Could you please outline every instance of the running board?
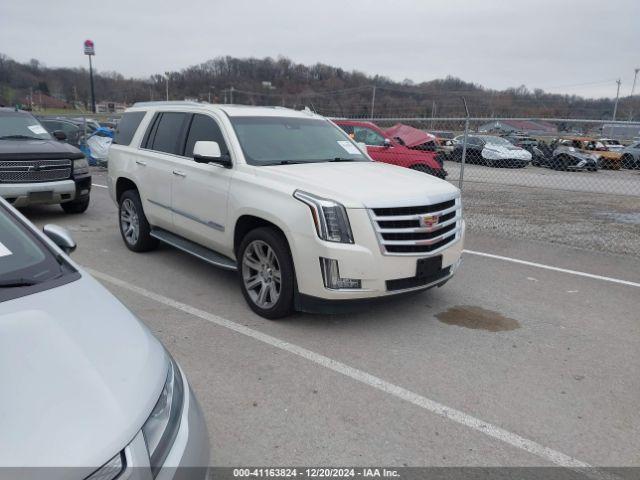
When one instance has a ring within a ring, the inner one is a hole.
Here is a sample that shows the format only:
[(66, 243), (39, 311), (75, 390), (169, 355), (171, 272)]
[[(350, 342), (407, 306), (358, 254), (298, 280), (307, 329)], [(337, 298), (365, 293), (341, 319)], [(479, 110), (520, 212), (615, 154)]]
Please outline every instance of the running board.
[(190, 254), (206, 262), (221, 268), (229, 270), (237, 270), (237, 266), (235, 261), (214, 251), (160, 228), (153, 228), (150, 233), (151, 236), (161, 241)]

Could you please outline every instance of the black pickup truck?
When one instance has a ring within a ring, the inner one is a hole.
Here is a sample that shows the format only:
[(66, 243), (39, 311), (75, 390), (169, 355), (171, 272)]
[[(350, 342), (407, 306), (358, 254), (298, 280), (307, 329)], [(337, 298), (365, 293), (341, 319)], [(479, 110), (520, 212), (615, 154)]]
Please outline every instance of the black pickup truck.
[(0, 195), (16, 207), (22, 207), (35, 204), (60, 204), (66, 213), (83, 213), (89, 207), (91, 184), (91, 177), (87, 160), (80, 150), (64, 142), (65, 134), (61, 131), (56, 131), (50, 134), (29, 112), (7, 108), (0, 108)]

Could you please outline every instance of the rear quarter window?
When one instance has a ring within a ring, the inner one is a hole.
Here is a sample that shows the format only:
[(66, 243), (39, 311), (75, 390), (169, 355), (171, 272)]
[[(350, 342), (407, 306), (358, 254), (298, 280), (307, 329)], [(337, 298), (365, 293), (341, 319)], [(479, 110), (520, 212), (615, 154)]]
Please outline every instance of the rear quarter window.
[(118, 124), (115, 133), (113, 143), (121, 145), (130, 145), (130, 144), (137, 129), (146, 113), (147, 112), (141, 111), (139, 112), (128, 112), (123, 114), (122, 118)]

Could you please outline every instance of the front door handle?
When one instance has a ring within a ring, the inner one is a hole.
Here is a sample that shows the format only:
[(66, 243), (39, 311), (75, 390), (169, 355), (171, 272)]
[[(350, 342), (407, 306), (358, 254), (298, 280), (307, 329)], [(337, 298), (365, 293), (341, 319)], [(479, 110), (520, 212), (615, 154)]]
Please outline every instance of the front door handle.
[(186, 177), (186, 173), (177, 170), (173, 170), (173, 174), (180, 177)]
[(146, 166), (148, 162), (140, 160), (136, 160), (136, 164), (142, 166)]

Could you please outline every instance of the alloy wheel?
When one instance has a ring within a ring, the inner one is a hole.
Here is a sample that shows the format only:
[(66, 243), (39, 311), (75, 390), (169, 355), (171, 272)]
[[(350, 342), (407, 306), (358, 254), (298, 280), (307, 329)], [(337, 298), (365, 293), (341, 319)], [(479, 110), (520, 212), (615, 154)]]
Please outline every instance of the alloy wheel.
[(268, 309), (273, 307), (277, 302), (280, 297), (282, 286), (282, 275), (280, 265), (277, 257), (273, 249), (265, 242), (261, 240), (255, 240), (246, 247), (242, 260), (242, 275), (244, 286), (253, 303), (257, 306), (263, 309)]
[(120, 218), (121, 229), (124, 237), (128, 244), (135, 245), (138, 241), (140, 229), (139, 224), (139, 217), (132, 199), (127, 198), (121, 203)]

